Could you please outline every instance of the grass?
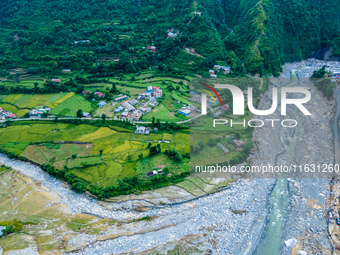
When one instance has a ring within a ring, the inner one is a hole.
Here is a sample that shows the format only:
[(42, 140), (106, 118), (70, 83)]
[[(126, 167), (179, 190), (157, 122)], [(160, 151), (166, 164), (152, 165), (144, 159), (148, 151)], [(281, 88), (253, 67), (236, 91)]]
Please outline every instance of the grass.
[(174, 113), (169, 111), (164, 105), (165, 104), (160, 104), (155, 108), (144, 116), (143, 119), (145, 121), (151, 121), (153, 116), (155, 119), (159, 119), (162, 121), (180, 121), (181, 119), (175, 116), (174, 117)]
[(91, 111), (93, 107), (92, 103), (88, 101), (83, 97), (79, 95), (75, 95), (74, 93), (69, 93), (69, 94), (59, 99), (54, 103), (59, 105), (50, 111), (50, 114), (52, 114), (60, 116), (74, 116), (75, 118), (77, 110), (82, 109), (83, 112), (89, 112)]

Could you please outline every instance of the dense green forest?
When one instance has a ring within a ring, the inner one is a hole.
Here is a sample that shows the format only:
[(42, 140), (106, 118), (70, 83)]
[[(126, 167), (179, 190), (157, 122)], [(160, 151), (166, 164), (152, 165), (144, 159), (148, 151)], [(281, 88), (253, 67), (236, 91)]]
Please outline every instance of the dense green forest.
[[(190, 67), (190, 71), (206, 70), (216, 61), (222, 61), (231, 66), (231, 75), (241, 75), (246, 72), (278, 75), (283, 63), (289, 61), (298, 61), (308, 57), (311, 51), (325, 46), (334, 45), (334, 52), (339, 55), (340, 15), (338, 9), (340, 1), (321, 0), (263, 0), (259, 1), (241, 0), (196, 0), (169, 0), (129, 0), (125, 1), (117, 0), (12, 0), (0, 2), (0, 70), (21, 67), (30, 68), (30, 72), (51, 73), (64, 68), (89, 71), (93, 73), (126, 72), (132, 73), (155, 66), (162, 70), (175, 73), (182, 73), (187, 67), (181, 66), (181, 57), (186, 49), (194, 49), (194, 55), (199, 56)], [(156, 53), (141, 49), (150, 45), (158, 47)], [(98, 60), (111, 60), (119, 58), (119, 62), (109, 61), (98, 67)], [(175, 32), (178, 36), (168, 38), (168, 32)], [(4, 76), (7, 71), (2, 71)]]

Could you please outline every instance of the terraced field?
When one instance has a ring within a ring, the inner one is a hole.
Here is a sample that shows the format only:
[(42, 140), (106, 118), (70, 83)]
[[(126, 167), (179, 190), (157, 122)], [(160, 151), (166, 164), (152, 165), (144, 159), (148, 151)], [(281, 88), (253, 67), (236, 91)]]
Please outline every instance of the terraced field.
[(77, 95), (73, 92), (69, 93), (43, 94), (37, 94), (33, 95), (29, 94), (26, 95), (22, 94), (17, 94), (5, 95), (1, 97), (0, 103), (0, 107), (4, 108), (5, 110), (10, 111), (17, 115), (19, 117), (21, 117), (32, 109), (38, 109), (44, 106), (52, 109), (50, 113), (55, 115), (62, 116), (76, 116), (76, 110), (81, 109), (85, 112), (90, 112), (94, 106), (92, 103), (86, 100), (81, 95)]
[[(159, 144), (158, 141), (163, 139), (171, 142), (169, 143), (161, 143), (162, 152), (166, 149), (174, 148), (182, 153), (189, 152), (189, 134), (183, 133), (172, 134), (164, 133), (151, 133), (149, 136), (145, 135), (136, 135), (129, 129), (117, 126), (101, 127), (85, 124), (78, 125), (72, 124), (47, 122), (41, 123), (32, 121), (30, 122), (16, 122), (5, 128), (0, 128), (0, 139), (1, 149), (19, 156), (19, 155), (39, 164), (47, 164), (52, 165), (59, 169), (67, 169), (81, 179), (88, 182), (106, 186), (111, 184), (116, 181), (127, 176), (132, 177), (137, 174), (143, 174), (156, 165), (165, 164), (175, 173), (188, 170), (189, 162), (185, 162), (188, 167), (183, 168), (178, 164), (174, 164), (170, 158), (162, 153), (155, 157), (148, 158), (149, 152), (148, 145), (150, 141)], [(148, 166), (140, 168), (140, 155), (143, 155), (143, 159), (149, 158)]]

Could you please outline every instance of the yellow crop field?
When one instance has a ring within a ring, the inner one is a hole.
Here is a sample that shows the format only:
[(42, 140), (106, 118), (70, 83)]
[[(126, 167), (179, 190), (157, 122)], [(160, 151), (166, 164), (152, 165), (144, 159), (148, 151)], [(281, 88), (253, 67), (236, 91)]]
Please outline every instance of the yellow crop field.
[(53, 103), (55, 106), (61, 103), (67, 99), (73, 96), (74, 95), (76, 94), (74, 92), (70, 92), (70, 93), (63, 97), (59, 99)]
[(109, 136), (117, 133), (117, 132), (107, 127), (102, 127), (92, 133), (88, 134), (82, 136), (77, 139), (79, 141), (94, 141), (94, 140)]
[(23, 96), (23, 94), (13, 94), (9, 95), (2, 100), (4, 102), (12, 103), (13, 104)]

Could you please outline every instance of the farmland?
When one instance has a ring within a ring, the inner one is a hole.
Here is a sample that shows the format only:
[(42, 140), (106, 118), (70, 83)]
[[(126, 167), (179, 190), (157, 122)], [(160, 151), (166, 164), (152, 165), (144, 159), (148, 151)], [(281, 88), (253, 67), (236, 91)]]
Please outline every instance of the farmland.
[[(128, 129), (116, 126), (102, 127), (86, 124), (82, 124), (78, 125), (74, 124), (47, 122), (27, 121), (25, 122), (15, 122), (5, 128), (0, 128), (0, 142), (2, 151), (7, 153), (26, 158), (41, 165), (45, 164), (52, 165), (58, 169), (65, 169), (87, 183), (93, 183), (100, 186), (110, 185), (127, 176), (132, 177), (137, 174), (144, 178), (145, 171), (150, 167), (158, 165), (163, 161), (167, 165), (169, 169), (175, 173), (188, 170), (189, 164), (185, 161), (187, 168), (180, 167), (181, 163), (174, 164), (171, 159), (163, 153), (166, 149), (173, 148), (182, 153), (188, 153), (189, 135), (184, 133), (179, 132), (174, 134), (162, 133), (151, 133), (149, 136), (145, 135), (137, 135), (133, 133)], [(174, 142), (168, 143), (161, 143), (162, 154), (150, 158), (148, 146), (150, 140), (158, 144), (158, 140), (166, 139)], [(142, 164), (139, 155), (143, 155)], [(147, 161), (147, 167), (145, 167)]]
[(81, 96), (71, 92), (69, 93), (43, 94), (15, 94), (5, 95), (1, 97), (0, 103), (0, 107), (4, 108), (4, 110), (11, 111), (19, 117), (23, 117), (25, 113), (29, 112), (32, 109), (38, 109), (42, 107), (47, 107), (52, 109), (51, 114), (62, 116), (76, 116), (76, 111), (80, 108), (88, 112), (92, 110), (93, 104)]

